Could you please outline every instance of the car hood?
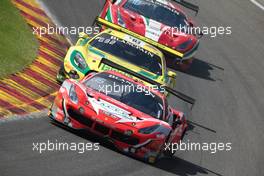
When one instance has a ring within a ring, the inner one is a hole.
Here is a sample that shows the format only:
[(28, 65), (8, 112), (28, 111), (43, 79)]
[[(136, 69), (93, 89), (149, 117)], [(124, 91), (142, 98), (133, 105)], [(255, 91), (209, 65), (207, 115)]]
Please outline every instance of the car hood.
[[(89, 48), (88, 46), (88, 51), (86, 59), (87, 64), (88, 63), (90, 70), (94, 70), (98, 72), (110, 70), (116, 71), (121, 73), (129, 77), (134, 78), (134, 77), (129, 74), (123, 72), (110, 66), (103, 63), (102, 64), (102, 59), (104, 59), (104, 58), (120, 65), (143, 76), (153, 80), (162, 84), (164, 84), (162, 80), (163, 76), (162, 75), (160, 76), (156, 74), (154, 74), (145, 70), (144, 69), (117, 58), (109, 54), (105, 53), (101, 51), (96, 48), (90, 46)], [(143, 82), (147, 84), (145, 85), (150, 85), (149, 83)]]
[(134, 12), (129, 11), (121, 7), (116, 7), (112, 6), (112, 11), (116, 9), (117, 13), (116, 18), (114, 16), (113, 19), (117, 19), (112, 21), (113, 22), (120, 25), (118, 21), (118, 18), (122, 18), (122, 19), (124, 23), (123, 27), (127, 28), (129, 30), (151, 39), (157, 42), (170, 47), (175, 48), (181, 44), (182, 44), (190, 40), (192, 41), (186, 49), (181, 52), (185, 52), (189, 50), (194, 46), (197, 41), (197, 38), (193, 35), (188, 34), (181, 32), (175, 30), (171, 27), (154, 20), (143, 16)]
[[(85, 88), (84, 85), (80, 84), (76, 90), (81, 104), (86, 104), (86, 106), (83, 106), (93, 110), (95, 112), (94, 113), (93, 117), (102, 122), (114, 125), (124, 125), (129, 126), (132, 128), (136, 128), (138, 129), (155, 125), (163, 124), (167, 125), (167, 123), (153, 117), (140, 111), (122, 103), (110, 97), (100, 93), (88, 88)], [(88, 105), (87, 107), (87, 102), (89, 102)]]

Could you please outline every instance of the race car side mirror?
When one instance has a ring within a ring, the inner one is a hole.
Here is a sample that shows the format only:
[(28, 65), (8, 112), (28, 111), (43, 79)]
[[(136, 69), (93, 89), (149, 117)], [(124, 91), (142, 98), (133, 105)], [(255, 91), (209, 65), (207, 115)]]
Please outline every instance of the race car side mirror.
[(167, 73), (169, 77), (174, 78), (176, 78), (177, 74), (176, 73), (172, 71), (168, 71)]
[(89, 35), (83, 32), (80, 32), (79, 34), (79, 38), (85, 39), (90, 37), (89, 36)]

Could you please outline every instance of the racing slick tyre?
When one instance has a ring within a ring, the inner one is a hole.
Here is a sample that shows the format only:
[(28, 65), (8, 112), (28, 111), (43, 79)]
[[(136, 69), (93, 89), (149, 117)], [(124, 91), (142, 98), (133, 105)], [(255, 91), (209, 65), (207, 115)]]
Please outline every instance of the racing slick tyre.
[[(164, 156), (171, 157), (175, 154), (176, 151), (174, 152), (171, 151), (172, 147), (172, 145), (174, 144), (170, 143), (168, 148), (167, 146), (165, 147), (165, 146), (168, 141), (169, 141), (171, 134), (172, 133), (170, 133), (167, 138), (166, 141), (166, 143), (164, 145), (165, 149), (164, 150), (163, 152)], [(166, 149), (169, 148), (169, 150)]]
[(173, 157), (173, 156), (176, 152), (177, 151), (172, 151), (171, 148), (172, 150), (172, 145), (174, 144), (170, 143), (169, 146), (170, 144), (169, 149), (169, 150), (164, 150), (163, 154), (165, 155), (163, 156), (172, 157)]
[[(165, 156), (169, 157), (173, 157), (176, 152), (176, 150), (174, 151), (171, 150), (172, 149), (173, 142), (172, 144), (171, 142), (169, 148), (170, 150), (164, 150), (163, 153)], [(185, 135), (186, 131), (186, 128), (183, 133), (182, 132), (181, 141), (182, 141)]]

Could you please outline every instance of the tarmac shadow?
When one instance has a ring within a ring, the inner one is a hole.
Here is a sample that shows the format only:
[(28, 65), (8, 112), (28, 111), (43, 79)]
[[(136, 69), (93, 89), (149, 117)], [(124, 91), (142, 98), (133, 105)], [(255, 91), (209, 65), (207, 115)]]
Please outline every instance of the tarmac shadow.
[(223, 70), (225, 69), (221, 67), (207, 62), (203, 60), (198, 58), (194, 58), (192, 65), (191, 64), (190, 68), (185, 71), (180, 70), (178, 66), (176, 64), (175, 65), (171, 59), (167, 59), (167, 66), (171, 69), (187, 74), (192, 76), (207, 80), (212, 81), (216, 81), (216, 79), (212, 78), (211, 73), (209, 73), (215, 70), (225, 71)]
[(180, 176), (186, 176), (195, 175), (200, 174), (198, 175), (204, 174), (208, 175), (208, 174), (212, 175), (223, 176), (220, 174), (215, 172), (208, 169), (195, 164), (180, 158), (176, 157), (168, 158), (169, 157), (164, 158), (166, 157), (162, 158), (153, 165), (155, 167), (166, 171)]

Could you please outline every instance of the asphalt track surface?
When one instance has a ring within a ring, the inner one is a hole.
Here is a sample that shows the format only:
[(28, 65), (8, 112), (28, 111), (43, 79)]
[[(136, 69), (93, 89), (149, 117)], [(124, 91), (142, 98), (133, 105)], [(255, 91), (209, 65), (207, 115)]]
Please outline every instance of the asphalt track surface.
[[(195, 142), (232, 142), (232, 150), (228, 152), (222, 151), (215, 153), (193, 151), (176, 153), (174, 159), (164, 158), (154, 165), (150, 165), (119, 153), (107, 144), (102, 144), (99, 151), (87, 152), (80, 154), (76, 152), (48, 152), (40, 154), (32, 150), (32, 142), (59, 141), (64, 142), (83, 142), (98, 141), (94, 137), (76, 134), (53, 125), (49, 122), (44, 112), (39, 118), (6, 122), (0, 124), (0, 167), (1, 175), (83, 175), (87, 176), (94, 175), (177, 175), (185, 176), (194, 175), (259, 176), (264, 174), (263, 164), (264, 158), (264, 127), (264, 68), (264, 12), (247, 0), (205, 0), (196, 2), (200, 5), (200, 12), (196, 19), (201, 26), (232, 26), (232, 35), (213, 38), (206, 36), (202, 39), (200, 49), (196, 59), (190, 71), (186, 73), (179, 73), (177, 88), (196, 98), (197, 102), (189, 119), (197, 124), (192, 125), (185, 139)], [(98, 14), (102, 4), (95, 0), (51, 0), (44, 0), (45, 3), (53, 15), (65, 26), (89, 26), (94, 18)]]

